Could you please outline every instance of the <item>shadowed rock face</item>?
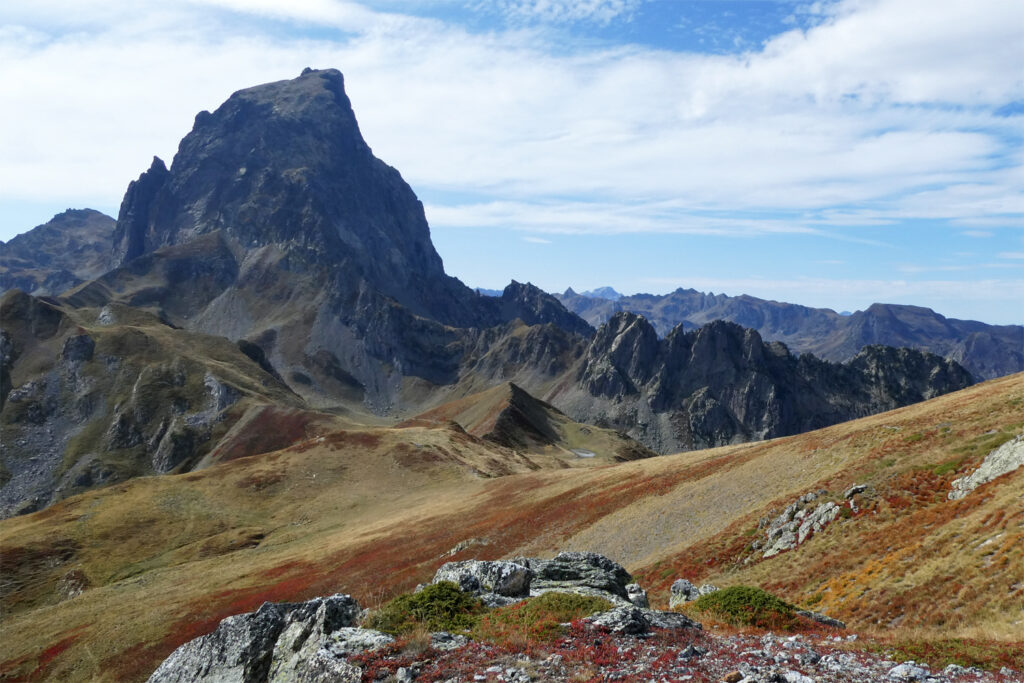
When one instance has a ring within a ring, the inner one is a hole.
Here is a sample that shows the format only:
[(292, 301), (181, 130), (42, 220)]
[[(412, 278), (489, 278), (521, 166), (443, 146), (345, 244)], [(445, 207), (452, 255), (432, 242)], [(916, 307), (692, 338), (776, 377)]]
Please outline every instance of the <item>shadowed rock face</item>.
[(971, 375), (953, 361), (916, 350), (868, 346), (847, 364), (830, 363), (807, 355), (795, 357), (781, 343), (764, 343), (756, 331), (718, 320), (690, 333), (679, 327), (660, 341), (651, 323), (632, 313), (619, 313), (598, 330), (578, 369), (574, 386), (548, 398), (575, 419), (621, 430), (650, 447), (665, 452), (794, 434), (916, 402), (971, 385)]
[(379, 291), (416, 311), (447, 322), (463, 314), (445, 298), (458, 295), (469, 298), (444, 272), (441, 260), (432, 245), (422, 205), (397, 171), (375, 157), (361, 135), (339, 71), (306, 71), (297, 79), (261, 85), (235, 93), (213, 113), (200, 112), (192, 131), (182, 140), (169, 172), (159, 159), (129, 187), (120, 211), (113, 247), (119, 266), (159, 248), (189, 241), (200, 235), (222, 230), (227, 240), (249, 251), (273, 245), (284, 248), (289, 256), (283, 267), (299, 271), (321, 268), (331, 271), (354, 271)]

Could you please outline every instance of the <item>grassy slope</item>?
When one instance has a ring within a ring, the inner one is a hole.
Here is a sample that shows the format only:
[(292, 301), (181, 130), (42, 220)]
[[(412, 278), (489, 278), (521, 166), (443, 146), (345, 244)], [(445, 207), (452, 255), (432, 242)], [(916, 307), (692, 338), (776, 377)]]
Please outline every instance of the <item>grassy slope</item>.
[[(584, 469), (532, 471), (487, 480), (473, 473), (501, 466), (512, 454), (453, 428), (413, 427), (342, 432), (275, 453), (239, 459), (180, 477), (143, 478), (73, 498), (47, 510), (0, 523), (4, 587), (0, 673), (8, 678), (142, 680), (176, 644), (212, 629), (221, 616), (254, 608), (264, 600), (296, 599), (337, 591), (350, 592), (367, 604), (427, 579), (457, 542), (472, 537), (488, 542), (454, 556), (488, 558), (569, 548), (604, 551), (627, 565), (660, 603), (667, 601), (667, 586), (678, 576), (724, 584), (756, 584), (849, 621), (854, 628), (922, 627), (943, 635), (969, 634), (983, 628), (988, 636), (1019, 639), (1024, 601), (1024, 472), (1013, 473), (955, 503), (944, 499), (950, 480), (979, 462), (992, 446), (1024, 426), (1024, 375), (1014, 375), (904, 409), (785, 439)], [(873, 490), (860, 499), (861, 513), (837, 521), (794, 551), (763, 561), (748, 550), (759, 520), (806, 491), (826, 488), (835, 500), (852, 483), (869, 483)], [(60, 599), (76, 581), (92, 586), (76, 597)]]
[[(490, 389), (451, 401), (427, 411), (408, 421), (404, 424), (436, 424), (453, 420), (471, 434), (523, 451), (549, 467), (583, 467), (655, 456), (656, 454), (633, 440), (612, 430), (575, 422), (552, 406), (534, 397), (512, 384), (506, 382)], [(591, 453), (591, 457), (580, 458), (572, 449), (578, 449)]]

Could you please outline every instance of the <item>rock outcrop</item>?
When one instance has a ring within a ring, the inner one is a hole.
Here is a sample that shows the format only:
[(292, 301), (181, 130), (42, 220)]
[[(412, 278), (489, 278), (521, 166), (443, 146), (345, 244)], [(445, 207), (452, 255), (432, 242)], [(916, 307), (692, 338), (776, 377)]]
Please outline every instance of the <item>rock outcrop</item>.
[(763, 555), (766, 559), (782, 552), (794, 549), (814, 534), (819, 532), (840, 515), (840, 507), (831, 501), (823, 502), (812, 508), (811, 503), (827, 492), (819, 491), (805, 494), (791, 504), (779, 515), (767, 523)]
[(361, 670), (347, 661), (349, 655), (383, 647), (395, 641), (388, 635), (355, 626), (362, 612), (359, 606), (349, 595), (336, 595), (326, 598), (317, 598), (305, 603), (266, 603), (255, 612), (232, 616), (223, 620), (214, 632), (184, 644), (172, 653), (148, 679), (150, 683), (170, 683), (236, 681), (243, 683), (264, 683), (350, 681), (355, 683), (361, 680)]
[(669, 608), (673, 609), (686, 603), (694, 601), (702, 596), (719, 591), (718, 587), (711, 584), (703, 584), (699, 587), (695, 586), (687, 579), (678, 579), (670, 586), (670, 593)]
[(949, 500), (955, 500), (963, 498), (980, 486), (1017, 469), (1024, 465), (1024, 434), (1020, 434), (989, 453), (979, 467), (968, 476), (952, 481), (952, 489), (948, 495)]

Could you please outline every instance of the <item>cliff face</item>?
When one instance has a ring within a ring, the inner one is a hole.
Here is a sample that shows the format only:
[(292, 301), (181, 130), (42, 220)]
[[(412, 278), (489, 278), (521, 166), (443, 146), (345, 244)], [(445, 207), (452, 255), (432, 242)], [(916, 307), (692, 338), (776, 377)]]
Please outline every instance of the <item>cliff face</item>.
[(681, 326), (659, 341), (653, 326), (642, 317), (619, 312), (598, 330), (575, 374), (575, 383), (549, 398), (575, 419), (620, 429), (654, 449), (666, 452), (793, 434), (909, 404), (971, 385), (971, 376), (956, 363), (925, 352), (876, 346), (867, 347), (847, 364), (830, 363), (808, 355), (794, 356), (780, 343), (764, 343), (756, 331), (720, 321), (687, 333)]

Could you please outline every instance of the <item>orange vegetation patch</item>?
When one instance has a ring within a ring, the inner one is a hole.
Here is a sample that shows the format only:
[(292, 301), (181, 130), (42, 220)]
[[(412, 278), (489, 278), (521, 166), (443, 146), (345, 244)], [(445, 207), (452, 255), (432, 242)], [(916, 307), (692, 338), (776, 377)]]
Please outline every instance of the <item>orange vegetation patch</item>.
[(310, 438), (314, 427), (314, 415), (307, 412), (266, 406), (260, 409), (257, 415), (247, 422), (244, 428), (221, 444), (212, 454), (214, 461), (228, 461), (247, 456), (279, 450)]

